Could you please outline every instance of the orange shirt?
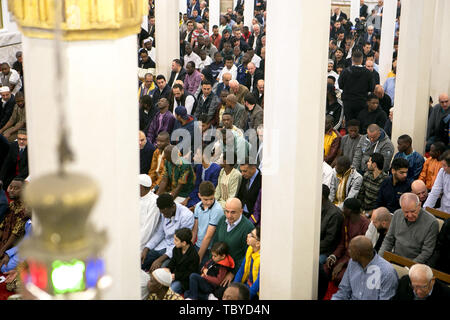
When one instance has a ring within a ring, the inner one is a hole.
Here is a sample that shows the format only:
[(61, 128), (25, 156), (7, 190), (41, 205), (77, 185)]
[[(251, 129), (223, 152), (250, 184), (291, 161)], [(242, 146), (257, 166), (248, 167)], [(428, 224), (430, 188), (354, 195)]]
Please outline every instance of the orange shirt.
[(425, 183), (428, 190), (431, 190), (439, 171), (440, 170), (442, 166), (442, 162), (437, 159), (431, 158), (430, 156), (425, 162), (423, 166), (423, 168), (419, 176), (419, 179), (423, 181)]

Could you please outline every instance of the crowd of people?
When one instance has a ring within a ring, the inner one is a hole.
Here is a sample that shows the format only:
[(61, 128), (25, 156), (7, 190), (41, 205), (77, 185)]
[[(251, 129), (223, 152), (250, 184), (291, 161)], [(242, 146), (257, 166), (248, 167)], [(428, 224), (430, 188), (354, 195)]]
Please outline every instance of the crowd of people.
[[(167, 39), (155, 39), (154, 1), (150, 0), (149, 25), (138, 36), (139, 45), (138, 58), (139, 100), (141, 297), (150, 300), (259, 300), (262, 183), (263, 157), (266, 1), (256, 0), (251, 27), (243, 26), (243, 0), (220, 17), (220, 24), (212, 26), (213, 33), (209, 34), (208, 1), (187, 0), (187, 14), (180, 14), (180, 56), (173, 60), (170, 78), (156, 73), (155, 44)], [(331, 13), (324, 141), (323, 174), (319, 264), (319, 299), (394, 299), (405, 300), (449, 297), (449, 288), (434, 277), (431, 267), (450, 274), (450, 219), (441, 224), (425, 209), (429, 206), (450, 214), (450, 155), (448, 139), (450, 111), (447, 93), (439, 94), (439, 104), (430, 107), (425, 154), (414, 150), (412, 138), (405, 134), (397, 138), (397, 153), (391, 139), (394, 110), (397, 47), (401, 5), (399, 0), (392, 70), (382, 86), (378, 72), (379, 48), (382, 23), (383, 1), (379, 1), (371, 13), (361, 0), (360, 21), (354, 26), (338, 6)], [(18, 262), (17, 243), (31, 231), (31, 215), (21, 200), (21, 192), (28, 174), (27, 142), (21, 61), (20, 53), (13, 69), (2, 63), (0, 126), (0, 235), (1, 271), (6, 274), (8, 283), (14, 283)], [(416, 262), (407, 276), (400, 279), (392, 266), (382, 256), (387, 250)]]

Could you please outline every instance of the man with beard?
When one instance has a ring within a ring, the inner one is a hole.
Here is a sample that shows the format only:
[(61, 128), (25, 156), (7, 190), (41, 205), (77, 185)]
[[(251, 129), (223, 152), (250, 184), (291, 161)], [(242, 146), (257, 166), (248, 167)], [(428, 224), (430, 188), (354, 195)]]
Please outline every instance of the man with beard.
[(173, 85), (172, 93), (173, 95), (172, 106), (171, 110), (173, 111), (174, 117), (175, 115), (175, 109), (179, 106), (184, 106), (186, 109), (188, 114), (191, 115), (196, 100), (194, 96), (188, 93), (186, 93), (182, 85), (177, 83)]
[(14, 142), (17, 138), (17, 134), (19, 129), (25, 127), (26, 123), (26, 119), (25, 106), (24, 96), (22, 92), (18, 92), (15, 97), (16, 103), (13, 110), (12, 114), (10, 118), (3, 128), (0, 129), (0, 134), (3, 134), (4, 137), (8, 139), (9, 142)]
[(156, 145), (156, 138), (159, 133), (165, 131), (171, 134), (175, 123), (175, 118), (173, 114), (168, 110), (169, 104), (168, 100), (165, 98), (161, 98), (157, 105), (159, 109), (159, 114), (155, 115), (155, 116), (150, 124), (147, 134), (147, 140), (152, 144)]
[(17, 141), (10, 144), (9, 151), (3, 163), (2, 167), (0, 171), (0, 179), (3, 183), (3, 187), (7, 188), (13, 179), (17, 177), (23, 179), (29, 176), (28, 169), (27, 140), (27, 134), (25, 129), (19, 129), (17, 137)]
[(371, 217), (371, 222), (365, 235), (368, 238), (372, 241), (373, 247), (376, 252), (378, 252), (389, 229), (390, 224), (392, 219), (392, 213), (390, 213), (387, 208), (381, 207), (374, 210)]

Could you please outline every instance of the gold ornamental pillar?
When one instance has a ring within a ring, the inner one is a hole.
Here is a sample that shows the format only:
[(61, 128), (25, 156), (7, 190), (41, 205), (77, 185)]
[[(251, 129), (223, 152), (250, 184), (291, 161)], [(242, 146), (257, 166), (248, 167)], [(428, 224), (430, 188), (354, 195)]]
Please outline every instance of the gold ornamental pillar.
[[(58, 131), (61, 121), (57, 111), (63, 106), (66, 116), (65, 125), (69, 131), (68, 140), (76, 159), (66, 167), (68, 172), (79, 172), (96, 182), (99, 192), (96, 204), (89, 202), (93, 207), (88, 226), (92, 226), (91, 230), (104, 230), (108, 236), (108, 241), (103, 251), (105, 272), (113, 279), (112, 284), (101, 299), (140, 299), (139, 204), (138, 176), (139, 171), (137, 77), (137, 35), (140, 31), (142, 17), (148, 13), (148, 0), (61, 0), (59, 17), (56, 13), (54, 0), (25, 0), (20, 1), (9, 1), (9, 7), (23, 34), (23, 42), (27, 115), (29, 165), (31, 181), (39, 182), (41, 177), (55, 172), (58, 167), (57, 145), (60, 137)], [(102, 240), (92, 234), (84, 233), (80, 230), (72, 230), (74, 234), (85, 239), (88, 243), (100, 245)], [(63, 203), (84, 189), (61, 193), (55, 199)], [(62, 41), (54, 43), (55, 26), (59, 26)], [(59, 47), (62, 63), (55, 62), (55, 50)], [(55, 185), (66, 186), (63, 179), (48, 182)], [(36, 230), (45, 229), (45, 221), (38, 221)], [(57, 225), (65, 226), (71, 219), (61, 219)], [(52, 186), (42, 187), (37, 189), (48, 193)], [(33, 217), (33, 227), (41, 214)], [(35, 199), (35, 205), (44, 206), (41, 201)], [(83, 226), (71, 223), (72, 228), (77, 229)]]

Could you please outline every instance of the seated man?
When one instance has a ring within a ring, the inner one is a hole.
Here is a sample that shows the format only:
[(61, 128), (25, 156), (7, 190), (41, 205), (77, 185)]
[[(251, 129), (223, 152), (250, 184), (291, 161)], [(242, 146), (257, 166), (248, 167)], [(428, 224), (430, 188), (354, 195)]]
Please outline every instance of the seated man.
[(341, 231), (341, 241), (336, 249), (327, 259), (326, 263), (323, 268), (329, 280), (333, 281), (337, 286), (340, 283), (347, 267), (350, 258), (348, 250), (350, 241), (355, 237), (359, 235), (363, 235), (366, 233), (369, 223), (368, 219), (361, 215), (361, 204), (359, 200), (352, 198), (345, 200), (343, 209), (344, 219)]
[(406, 301), (419, 300), (442, 301), (448, 301), (450, 298), (450, 288), (445, 284), (435, 279), (432, 269), (428, 266), (424, 264), (415, 264), (409, 269), (409, 274), (404, 276), (400, 279), (396, 295), (394, 296), (393, 300), (401, 300)]
[(344, 218), (341, 210), (332, 203), (329, 199), (330, 190), (324, 183), (322, 186), (322, 195), (321, 218), (320, 245), (320, 250), (319, 263), (324, 264), (328, 256), (333, 252), (334, 252), (340, 241), (341, 229)]
[(333, 116), (327, 114), (325, 123), (324, 146), (324, 161), (330, 164), (334, 161), (337, 156), (340, 145), (341, 139), (341, 135), (333, 127), (333, 120), (334, 122)]
[(8, 139), (9, 142), (14, 142), (17, 138), (18, 130), (26, 126), (25, 106), (24, 95), (22, 92), (18, 92), (15, 97), (16, 106), (15, 105), (11, 116), (8, 121), (4, 126), (4, 127), (0, 129), (0, 134), (3, 134), (4, 137)]
[(194, 222), (193, 213), (187, 208), (175, 202), (172, 196), (166, 193), (159, 196), (157, 200), (157, 206), (161, 213), (160, 220), (157, 229), (146, 244), (141, 254), (141, 268), (145, 271), (149, 270), (153, 271), (163, 266), (164, 262), (172, 257), (172, 251), (175, 245), (174, 242), (174, 235), (176, 230), (183, 228), (188, 228), (192, 229)]
[(165, 159), (164, 158), (164, 150), (170, 143), (170, 135), (166, 132), (162, 132), (157, 135), (156, 142), (157, 147), (153, 154), (149, 172), (148, 174), (152, 180), (152, 185), (151, 187), (154, 193), (158, 189), (163, 176)]
[(162, 98), (156, 103), (159, 109), (159, 113), (156, 114), (153, 119), (149, 126), (147, 134), (147, 140), (156, 146), (156, 138), (159, 133), (164, 132), (172, 133), (175, 122), (175, 118), (172, 112), (168, 110), (169, 106), (169, 102), (166, 98)]
[(237, 282), (231, 282), (227, 287), (223, 294), (223, 296), (222, 300), (229, 300), (233, 301), (242, 300), (250, 300), (250, 291), (248, 287), (244, 284)]
[(339, 150), (338, 156), (342, 155), (348, 157), (353, 163), (353, 159), (356, 149), (356, 147), (363, 136), (359, 134), (359, 128), (360, 124), (358, 120), (352, 119), (346, 123), (346, 128), (348, 133), (342, 137)]
[(336, 166), (333, 170), (333, 175), (331, 180), (330, 193), (329, 200), (342, 209), (343, 204), (346, 199), (353, 198), (357, 198), (362, 182), (363, 178), (355, 169), (351, 167), (351, 162), (349, 158), (344, 156), (338, 158)]
[(423, 206), (424, 208), (429, 207), (434, 207), (438, 198), (442, 193), (441, 201), (441, 205), (438, 209), (447, 213), (450, 213), (450, 150), (448, 150), (441, 156), (443, 167), (440, 169), (432, 189), (426, 201)]
[(144, 132), (143, 131), (139, 131), (139, 136), (140, 158), (140, 174), (147, 174), (150, 168), (154, 151), (155, 151), (155, 148), (153, 144), (147, 142), (147, 138)]
[(412, 149), (412, 140), (410, 136), (405, 134), (400, 136), (397, 141), (398, 145), (398, 153), (394, 155), (394, 160), (398, 158), (403, 158), (407, 160), (409, 164), (408, 173), (407, 178), (414, 180), (418, 179), (423, 167), (424, 161), (425, 163), (424, 157), (417, 152)]
[(417, 195), (419, 198), (421, 205), (423, 205), (426, 201), (428, 197), (428, 191), (425, 184), (422, 180), (416, 180), (412, 182), (411, 187), (411, 192)]
[(438, 235), (435, 251), (433, 255), (432, 262), (431, 266), (440, 271), (450, 274), (450, 219), (447, 219), (444, 223)]
[(429, 154), (430, 156), (424, 163), (422, 171), (419, 176), (419, 179), (425, 182), (427, 189), (430, 191), (437, 177), (439, 171), (442, 167), (442, 161), (439, 160), (441, 156), (445, 151), (446, 147), (443, 142), (436, 142), (431, 145)]
[(10, 144), (9, 150), (7, 155), (3, 163), (0, 173), (0, 179), (3, 183), (3, 187), (6, 188), (8, 187), (13, 178), (17, 177), (23, 179), (29, 176), (28, 163), (27, 133), (25, 129), (20, 129), (18, 132), (18, 136), (17, 141)]
[(412, 181), (409, 179), (407, 179), (407, 175), (408, 169), (409, 164), (407, 160), (402, 158), (397, 159), (393, 160), (391, 169), (392, 175), (386, 178), (382, 183), (380, 187), (376, 203), (376, 207), (385, 207), (391, 212), (393, 212), (400, 208), (399, 198), (403, 193), (411, 191), (411, 185)]
[(164, 156), (165, 160), (161, 183), (157, 193), (159, 195), (169, 191), (171, 195), (175, 200), (175, 202), (186, 205), (188, 196), (194, 188), (195, 176), (192, 167), (185, 159), (181, 157), (177, 147), (169, 144), (164, 150)]
[(379, 153), (374, 153), (369, 159), (367, 166), (367, 170), (363, 177), (363, 181), (361, 187), (359, 191), (358, 198), (361, 202), (366, 215), (370, 216), (373, 209), (376, 208), (376, 202), (381, 184), (386, 179), (388, 175), (383, 171), (384, 159), (383, 155)]
[(367, 99), (367, 107), (360, 111), (357, 118), (360, 122), (360, 133), (362, 134), (366, 133), (369, 125), (373, 124), (377, 124), (380, 128), (384, 128), (387, 117), (386, 113), (380, 108), (379, 103), (379, 99), (375, 94), (371, 93)]
[(372, 241), (373, 247), (376, 252), (378, 252), (380, 248), (389, 229), (392, 218), (392, 214), (385, 207), (381, 207), (373, 210), (371, 217), (371, 222), (365, 235), (368, 238)]
[(156, 203), (158, 197), (151, 191), (151, 187), (152, 183), (151, 179), (148, 175), (144, 174), (139, 174), (140, 194), (140, 226), (141, 244), (140, 248), (141, 252), (144, 249), (145, 245), (150, 239), (157, 227), (160, 219), (160, 213)]
[(337, 293), (333, 295), (332, 300), (389, 300), (395, 295), (398, 284), (398, 276), (393, 266), (387, 261), (374, 252), (370, 239), (363, 236), (357, 236), (350, 241), (349, 248), (350, 260), (342, 280), (339, 285), (339, 289)]
[(172, 281), (172, 276), (169, 270), (165, 268), (159, 268), (154, 270), (151, 274), (150, 279), (147, 286), (149, 295), (148, 296), (148, 300), (184, 300), (180, 295), (174, 292), (170, 288)]
[(431, 257), (435, 246), (439, 228), (436, 218), (421, 208), (419, 199), (415, 194), (409, 193), (404, 193), (400, 198), (401, 209), (394, 212), (391, 224), (379, 252), (380, 256), (383, 256), (384, 252), (388, 251), (407, 258), (413, 260), (418, 263), (427, 263)]

